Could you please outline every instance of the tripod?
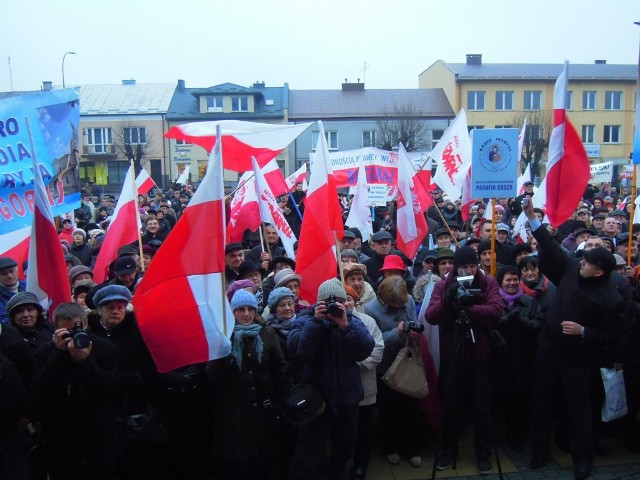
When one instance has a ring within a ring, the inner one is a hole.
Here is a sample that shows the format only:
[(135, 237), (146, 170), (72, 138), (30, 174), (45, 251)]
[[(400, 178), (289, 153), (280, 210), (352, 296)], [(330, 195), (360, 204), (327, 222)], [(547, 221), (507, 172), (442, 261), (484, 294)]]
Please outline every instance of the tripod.
[[(473, 359), (473, 370), (478, 384), (481, 384), (487, 380), (483, 377), (479, 367), (475, 349), (475, 338), (473, 330), (471, 326), (466, 307), (459, 310), (455, 323), (455, 330), (453, 342), (454, 348), (454, 353), (449, 373), (444, 383), (445, 387), (444, 396), (444, 403), (442, 423), (437, 440), (433, 463), (431, 480), (435, 480), (437, 469), (437, 462), (441, 452), (444, 434), (444, 429), (449, 416), (453, 401), (452, 395), (457, 395), (452, 388), (457, 385), (460, 363), (462, 355), (463, 347), (468, 344), (471, 348), (471, 355)], [(491, 439), (493, 450), (500, 480), (504, 478), (502, 471), (495, 434), (493, 430), (493, 426), (489, 420), (490, 428), (488, 434)], [(456, 460), (457, 452), (455, 452), (452, 459), (452, 468), (456, 470)], [(489, 408), (485, 414), (489, 415)]]

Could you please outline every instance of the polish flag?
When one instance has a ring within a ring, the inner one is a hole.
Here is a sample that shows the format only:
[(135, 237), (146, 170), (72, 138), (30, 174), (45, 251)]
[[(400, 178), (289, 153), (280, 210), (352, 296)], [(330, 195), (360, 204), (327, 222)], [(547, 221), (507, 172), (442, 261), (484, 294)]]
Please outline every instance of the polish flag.
[(265, 179), (274, 195), (279, 196), (288, 194), (289, 189), (288, 185), (280, 168), (279, 167), (277, 162), (274, 157), (261, 169)]
[(524, 193), (524, 186), (525, 182), (531, 181), (531, 165), (532, 164), (528, 163), (526, 168), (522, 175), (517, 178), (517, 195), (520, 195)]
[(188, 179), (190, 174), (190, 165), (186, 165), (186, 166), (175, 182), (177, 184), (185, 185), (188, 183)]
[(234, 318), (224, 291), (225, 247), (224, 196), (222, 160), (220, 148), (214, 148), (211, 153), (206, 174), (181, 217), (157, 253), (136, 290), (133, 301), (139, 328), (160, 373), (164, 373), (183, 366), (221, 358), (230, 353), (230, 342), (228, 337), (233, 330)]
[(251, 156), (255, 157), (260, 167), (264, 167), (268, 162), (279, 154), (296, 138), (312, 124), (308, 123), (289, 125), (266, 124), (234, 120), (222, 120), (220, 121), (194, 122), (170, 128), (164, 137), (183, 140), (201, 146), (210, 152), (216, 140), (215, 134), (216, 126), (220, 126), (223, 132), (222, 143), (222, 155), (224, 159), (224, 168), (234, 171), (243, 172), (251, 170)]
[(146, 169), (142, 168), (136, 179), (136, 188), (139, 195), (145, 195), (153, 188), (158, 188), (154, 181), (148, 173)]
[(290, 226), (286, 220), (267, 181), (263, 172), (259, 167), (255, 158), (252, 158), (253, 167), (255, 182), (256, 195), (260, 213), (260, 218), (264, 221), (274, 226), (284, 247), (288, 257), (293, 259), (295, 258), (294, 245), (297, 240)]
[(462, 108), (457, 116), (445, 132), (430, 155), (437, 161), (437, 169), (433, 180), (449, 197), (453, 201), (461, 197), (462, 187), (468, 171), (471, 167), (471, 154), (472, 152), (471, 143), (468, 131), (466, 113)]
[(134, 167), (130, 167), (126, 175), (121, 193), (113, 213), (112, 218), (94, 267), (94, 282), (101, 283), (108, 279), (108, 268), (111, 262), (117, 259), (119, 247), (138, 241), (138, 232), (141, 228), (141, 224), (137, 204), (137, 195), (134, 188)]
[(298, 251), (296, 261), (296, 273), (300, 274), (302, 278), (300, 293), (300, 297), (312, 303), (316, 301), (318, 289), (321, 283), (336, 276), (336, 266), (335, 237), (342, 238), (344, 230), (342, 219), (342, 210), (339, 204), (336, 184), (329, 160), (328, 149), (322, 122), (319, 121), (319, 137), (310, 176), (309, 187), (305, 200), (305, 212), (302, 223)]
[[(416, 173), (414, 176), (414, 187), (418, 196), (421, 200), (422, 206), (426, 211), (433, 203), (430, 193), (435, 187), (432, 183), (432, 171), (433, 159), (430, 155), (426, 162), (417, 165), (414, 159), (411, 164), (413, 166)], [(418, 161), (422, 163), (422, 157), (420, 156)]]
[[(472, 170), (473, 169), (469, 168), (467, 175), (464, 180), (462, 189), (461, 210), (461, 215), (464, 221), (468, 220), (470, 216), (470, 208), (475, 202), (477, 200), (471, 197), (471, 180)], [(485, 209), (485, 213), (489, 209)]]
[(397, 217), (396, 221), (397, 227), (396, 247), (401, 251), (410, 259), (414, 259), (422, 241), (428, 232), (428, 228), (421, 204), (420, 199), (417, 195), (414, 187), (413, 172), (407, 153), (402, 143), (400, 142), (398, 154), (398, 186), (397, 209)]
[(43, 307), (49, 310), (49, 318), (52, 319), (53, 312), (59, 304), (71, 301), (71, 293), (66, 264), (54, 222), (50, 204), (42, 176), (34, 155), (33, 159), (34, 201), (34, 218), (32, 223), (29, 250), (29, 259), (27, 271), (27, 290), (35, 294)]
[(366, 174), (365, 165), (361, 159), (358, 172), (357, 183), (354, 189), (354, 195), (349, 213), (345, 222), (346, 226), (358, 228), (362, 235), (363, 239), (369, 240), (373, 232), (371, 214), (371, 210), (369, 205), (368, 190), (368, 185), (366, 179)]
[(300, 182), (303, 182), (303, 187), (306, 182), (307, 166), (305, 162), (300, 168), (290, 175), (285, 179), (288, 187), (289, 192), (295, 190), (295, 185)]
[(235, 193), (230, 206), (230, 214), (226, 232), (226, 243), (241, 242), (245, 230), (256, 231), (261, 225), (260, 212), (256, 192), (254, 171), (247, 171), (239, 178), (239, 186)]
[(9, 257), (16, 261), (18, 265), (20, 278), (24, 278), (24, 273), (22, 267), (24, 261), (28, 260), (29, 250), (29, 242), (31, 231), (31, 226), (27, 226), (0, 236), (0, 256), (5, 257)]
[(547, 173), (545, 177), (546, 183), (546, 213), (551, 224), (557, 228), (571, 216), (581, 198), (590, 179), (590, 163), (580, 138), (566, 116), (566, 95), (568, 79), (568, 62), (566, 62), (563, 71), (558, 78), (555, 85), (553, 102), (554, 112), (553, 119), (554, 127), (550, 137), (549, 144)]

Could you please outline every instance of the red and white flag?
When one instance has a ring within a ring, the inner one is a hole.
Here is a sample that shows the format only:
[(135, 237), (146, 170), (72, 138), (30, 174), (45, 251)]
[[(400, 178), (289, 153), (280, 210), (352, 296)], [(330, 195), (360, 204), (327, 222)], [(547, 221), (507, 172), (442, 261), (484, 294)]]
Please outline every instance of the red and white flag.
[(316, 301), (318, 289), (321, 283), (336, 276), (336, 267), (335, 236), (342, 238), (344, 231), (341, 214), (342, 210), (339, 204), (337, 189), (329, 159), (328, 149), (322, 122), (319, 121), (319, 137), (310, 176), (309, 187), (304, 202), (305, 206), (296, 261), (296, 271), (302, 278), (300, 293), (300, 297), (312, 303)]
[(226, 233), (226, 243), (241, 242), (245, 230), (256, 231), (261, 225), (260, 213), (256, 191), (254, 171), (247, 171), (240, 177), (238, 187), (234, 195), (230, 205), (230, 215), (227, 226)]
[(401, 251), (410, 259), (414, 259), (417, 252), (422, 241), (428, 232), (428, 228), (421, 204), (420, 200), (415, 191), (413, 178), (414, 172), (407, 154), (401, 142), (398, 153), (398, 183), (397, 216), (396, 222), (397, 228), (396, 247)]
[[(474, 203), (477, 200), (471, 197), (471, 182), (472, 170), (470, 167), (464, 180), (462, 189), (461, 210), (461, 215), (464, 221), (468, 220), (470, 216), (470, 208)], [(485, 208), (485, 215), (487, 210), (490, 210)]]
[(524, 193), (524, 184), (529, 181), (531, 181), (531, 163), (528, 163), (526, 168), (522, 175), (517, 178), (517, 189), (518, 195), (520, 195)]
[(357, 228), (361, 231), (362, 237), (365, 241), (369, 240), (373, 232), (371, 213), (368, 194), (368, 186), (366, 178), (366, 172), (364, 163), (361, 159), (359, 167), (357, 181), (354, 191), (354, 195), (349, 213), (345, 222), (346, 226)]
[(274, 195), (279, 196), (287, 194), (289, 190), (288, 185), (281, 170), (278, 165), (278, 164), (275, 158), (271, 160), (261, 169), (265, 179), (271, 190)]
[(145, 195), (153, 188), (158, 188), (154, 181), (148, 173), (146, 169), (142, 168), (136, 179), (136, 188), (139, 195)]
[(94, 282), (101, 283), (108, 279), (108, 268), (111, 262), (117, 259), (119, 248), (137, 241), (138, 235), (141, 225), (137, 203), (137, 194), (134, 188), (134, 169), (130, 166), (124, 181), (122, 190), (117, 203), (110, 223), (94, 267)]
[(571, 216), (581, 198), (590, 179), (590, 163), (580, 138), (566, 115), (566, 95), (568, 80), (568, 62), (566, 62), (563, 71), (557, 79), (554, 90), (553, 105), (554, 109), (553, 122), (554, 126), (549, 143), (547, 172), (545, 177), (546, 183), (546, 214), (551, 224), (557, 228)]
[[(307, 166), (305, 162), (300, 168), (290, 175), (285, 179), (289, 190), (292, 191), (297, 183), (302, 182), (303, 186), (306, 182)], [(307, 190), (303, 188), (305, 191)]]
[(230, 353), (230, 342), (227, 337), (233, 330), (234, 318), (224, 291), (225, 247), (224, 194), (222, 161), (220, 148), (214, 148), (211, 153), (206, 174), (181, 217), (157, 253), (136, 290), (133, 301), (139, 328), (159, 371), (163, 373), (186, 365), (204, 362), (225, 356)]
[(294, 245), (297, 240), (291, 228), (280, 209), (275, 197), (254, 157), (252, 160), (257, 198), (261, 220), (274, 226), (284, 247), (288, 257), (294, 259), (295, 257)]
[(445, 132), (430, 155), (437, 161), (437, 169), (433, 180), (449, 197), (453, 201), (461, 197), (462, 187), (468, 171), (471, 166), (471, 154), (472, 152), (471, 143), (468, 131), (466, 113), (462, 108), (452, 123)]
[(45, 185), (34, 154), (33, 161), (34, 197), (34, 218), (31, 228), (27, 274), (27, 291), (34, 293), (44, 308), (49, 310), (51, 320), (56, 307), (62, 303), (71, 301), (71, 294), (67, 268), (55, 225)]
[(308, 123), (289, 125), (266, 124), (234, 120), (222, 120), (220, 121), (194, 122), (173, 127), (168, 130), (164, 137), (183, 140), (200, 146), (210, 151), (215, 143), (216, 126), (220, 126), (223, 132), (222, 143), (222, 154), (224, 161), (224, 168), (239, 172), (244, 172), (252, 170), (251, 157), (255, 157), (260, 167), (264, 167), (268, 162), (279, 154), (299, 135), (312, 124)]

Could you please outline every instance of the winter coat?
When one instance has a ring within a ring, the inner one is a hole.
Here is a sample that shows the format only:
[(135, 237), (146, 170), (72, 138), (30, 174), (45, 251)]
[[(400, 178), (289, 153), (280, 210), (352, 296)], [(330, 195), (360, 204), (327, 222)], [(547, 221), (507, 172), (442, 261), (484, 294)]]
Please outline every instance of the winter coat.
[(380, 330), (376, 323), (375, 319), (364, 313), (354, 311), (354, 315), (362, 321), (374, 340), (375, 346), (368, 358), (358, 363), (360, 368), (361, 379), (364, 392), (364, 399), (358, 404), (361, 406), (372, 405), (376, 403), (377, 389), (376, 368), (382, 359), (384, 350), (384, 341)]
[(90, 266), (92, 261), (93, 249), (90, 245), (85, 242), (78, 246), (74, 243), (70, 245), (69, 249), (69, 253), (79, 259), (82, 265)]
[(0, 323), (5, 324), (9, 324), (9, 318), (6, 310), (6, 306), (9, 301), (16, 293), (21, 292), (26, 290), (26, 282), (19, 279), (18, 284), (18, 288), (17, 292), (13, 292), (3, 285), (0, 285)]
[(541, 274), (540, 275), (538, 281), (534, 284), (529, 282), (521, 281), (521, 287), (526, 294), (530, 296), (536, 301), (544, 316), (550, 307), (554, 299), (556, 292), (556, 287), (548, 278)]
[(263, 344), (262, 360), (258, 362), (255, 339), (244, 337), (242, 366), (240, 371), (232, 355), (206, 363), (206, 373), (216, 390), (214, 411), (215, 421), (213, 448), (214, 455), (229, 460), (244, 460), (271, 452), (278, 447), (277, 432), (269, 422), (269, 413), (262, 402), (268, 399), (274, 404), (285, 396), (289, 388), (286, 363), (274, 330), (265, 326), (259, 334)]
[(51, 341), (52, 335), (54, 330), (51, 324), (47, 322), (42, 314), (40, 314), (33, 331), (23, 331), (16, 326), (12, 320), (11, 324), (22, 337), (25, 343), (33, 353), (42, 345)]
[(356, 305), (356, 310), (359, 312), (364, 313), (367, 304), (376, 299), (376, 294), (373, 288), (369, 283), (365, 281), (364, 285), (364, 289)]

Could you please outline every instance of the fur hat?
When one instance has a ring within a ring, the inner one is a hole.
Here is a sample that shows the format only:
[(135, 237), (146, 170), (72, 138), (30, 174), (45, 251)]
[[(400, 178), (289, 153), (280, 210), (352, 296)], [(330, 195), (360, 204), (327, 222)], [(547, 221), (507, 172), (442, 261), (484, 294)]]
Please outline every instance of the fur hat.
[(240, 307), (247, 306), (257, 310), (257, 301), (255, 295), (252, 294), (243, 289), (240, 289), (235, 292), (232, 298), (231, 303), (231, 308), (233, 312)]
[(318, 301), (323, 301), (327, 299), (332, 296), (346, 300), (346, 292), (343, 285), (337, 278), (333, 278), (324, 282), (319, 286), (318, 293)]
[(271, 312), (274, 312), (279, 302), (283, 299), (289, 297), (294, 301), (294, 294), (289, 288), (285, 287), (276, 287), (270, 294), (268, 300), (268, 305)]

